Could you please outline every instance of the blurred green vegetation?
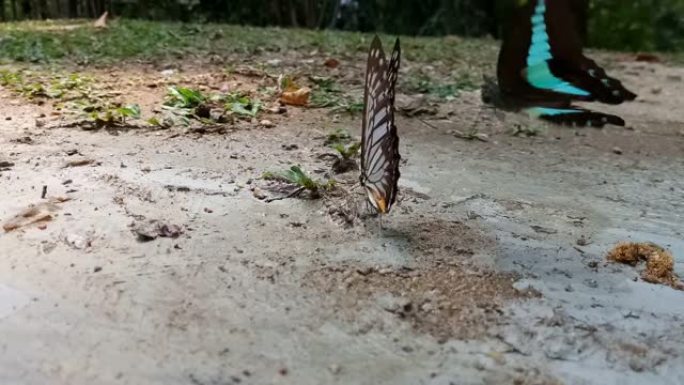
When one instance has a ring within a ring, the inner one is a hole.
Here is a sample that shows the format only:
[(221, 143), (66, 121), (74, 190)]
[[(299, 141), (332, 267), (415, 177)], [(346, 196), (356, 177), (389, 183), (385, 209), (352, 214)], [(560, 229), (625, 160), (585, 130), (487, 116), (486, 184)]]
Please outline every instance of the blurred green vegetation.
[(589, 37), (589, 45), (605, 48), (625, 50), (643, 50), (684, 51), (684, 0), (595, 0), (590, 2)]
[[(41, 63), (64, 60), (83, 64), (115, 62), (124, 59), (137, 59), (144, 60), (181, 58), (191, 56), (206, 58), (212, 56), (287, 54), (293, 51), (343, 58), (367, 52), (372, 36), (366, 33), (327, 30), (321, 31), (297, 28), (265, 28), (208, 23), (184, 23), (120, 19), (111, 23), (109, 28), (102, 30), (94, 29), (89, 21), (80, 20), (42, 21), (31, 21), (0, 23), (0, 62), (18, 61)], [(499, 45), (492, 39), (466, 39), (419, 37), (402, 37), (403, 56), (409, 60), (424, 62), (459, 63), (464, 64), (478, 73), (488, 66), (493, 66)], [(392, 37), (381, 34), (388, 46), (392, 41)], [(457, 79), (461, 74), (454, 74)]]
[[(261, 26), (274, 26), (313, 29), (338, 29), (350, 31), (373, 32), (414, 36), (433, 36), (456, 35), (479, 37), (489, 35), (496, 37), (500, 35), (502, 21), (514, 0), (0, 0), (0, 20), (83, 18), (95, 18), (105, 11), (124, 18), (199, 23), (209, 22)], [(582, 9), (588, 8), (588, 40), (589, 46), (622, 50), (684, 51), (684, 0), (571, 0), (576, 7)], [(150, 28), (144, 31), (172, 44), (173, 37), (165, 27), (160, 32)], [(0, 49), (7, 49), (7, 41), (0, 35)], [(135, 34), (138, 29), (131, 24), (128, 32)], [(131, 42), (131, 49), (136, 49), (136, 42)], [(123, 36), (123, 38), (139, 38), (135, 36)], [(10, 44), (9, 49), (17, 49)], [(27, 58), (33, 54), (26, 52)]]

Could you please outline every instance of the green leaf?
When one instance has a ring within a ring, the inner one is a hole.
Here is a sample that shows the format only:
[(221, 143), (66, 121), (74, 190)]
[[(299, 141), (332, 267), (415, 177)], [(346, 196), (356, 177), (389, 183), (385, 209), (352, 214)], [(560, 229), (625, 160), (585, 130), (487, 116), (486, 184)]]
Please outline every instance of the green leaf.
[(134, 118), (136, 119), (140, 117), (141, 113), (141, 109), (139, 105), (138, 104), (134, 104), (132, 105), (128, 105), (121, 107), (117, 108), (116, 111), (121, 117), (126, 118)]
[(147, 123), (153, 126), (162, 126), (162, 124), (157, 117), (152, 117), (147, 120)]
[(273, 172), (266, 172), (261, 176), (267, 180), (276, 180), (281, 181), (302, 187), (312, 192), (316, 192), (321, 188), (326, 186), (314, 180), (299, 166), (295, 165), (282, 172), (275, 173)]
[(231, 94), (227, 94), (224, 98), (227, 102), (225, 106), (225, 109), (235, 114), (243, 116), (254, 117), (260, 112), (261, 108), (261, 102), (258, 100), (251, 100), (248, 96), (240, 94), (235, 93)]
[(203, 103), (207, 98), (198, 90), (194, 90), (189, 88), (172, 86), (173, 87), (169, 87), (165, 103), (164, 104), (169, 106), (181, 108), (193, 108)]

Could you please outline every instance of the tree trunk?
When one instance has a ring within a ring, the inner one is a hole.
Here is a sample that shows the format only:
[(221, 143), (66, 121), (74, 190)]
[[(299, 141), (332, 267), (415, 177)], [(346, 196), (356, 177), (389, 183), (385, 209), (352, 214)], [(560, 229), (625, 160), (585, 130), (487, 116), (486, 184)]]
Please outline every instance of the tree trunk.
[(292, 0), (288, 0), (288, 9), (290, 17), (290, 26), (294, 27), (298, 27), (299, 26), (297, 20), (297, 11), (295, 5)]
[(76, 0), (67, 0), (67, 7), (68, 17), (71, 18), (77, 18), (78, 16), (78, 1)]
[(39, 18), (42, 20), (46, 19), (51, 18), (51, 13), (47, 3), (46, 0), (40, 0), (38, 1), (39, 7), (38, 5), (39, 13)]
[(23, 19), (32, 17), (31, 16), (32, 10), (31, 1), (29, 0), (22, 0), (21, 3), (21, 8), (22, 12), (21, 17)]

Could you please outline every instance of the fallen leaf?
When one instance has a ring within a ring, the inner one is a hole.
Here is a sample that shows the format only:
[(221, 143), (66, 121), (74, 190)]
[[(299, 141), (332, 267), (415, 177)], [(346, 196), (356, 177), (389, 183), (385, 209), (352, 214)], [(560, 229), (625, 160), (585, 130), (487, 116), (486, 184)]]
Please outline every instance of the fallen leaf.
[(6, 233), (32, 224), (50, 221), (53, 219), (53, 214), (60, 209), (54, 202), (49, 201), (33, 205), (31, 205), (7, 221), (3, 225), (3, 229)]
[(281, 102), (285, 104), (297, 106), (307, 106), (308, 102), (311, 91), (311, 89), (307, 87), (303, 87), (293, 91), (284, 91), (280, 98)]
[(329, 68), (333, 69), (338, 67), (340, 63), (337, 59), (332, 58), (328, 58), (324, 63), (325, 66)]
[(635, 58), (636, 61), (643, 62), (654, 63), (658, 63), (662, 61), (659, 57), (653, 54), (649, 53), (638, 53)]
[(410, 97), (402, 96), (399, 105), (399, 111), (406, 116), (411, 117), (423, 115), (433, 115), (437, 114), (438, 110), (437, 105), (430, 102), (428, 98), (424, 95), (420, 95), (415, 97)]

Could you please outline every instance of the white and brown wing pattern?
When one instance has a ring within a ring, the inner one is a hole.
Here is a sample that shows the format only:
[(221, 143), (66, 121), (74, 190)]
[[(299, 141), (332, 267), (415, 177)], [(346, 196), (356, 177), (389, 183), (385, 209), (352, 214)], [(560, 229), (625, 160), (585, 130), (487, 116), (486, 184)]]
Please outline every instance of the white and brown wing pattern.
[(367, 191), (370, 203), (380, 213), (388, 213), (396, 199), (400, 157), (398, 149), (399, 141), (394, 120), (395, 85), (397, 80), (400, 61), (400, 48), (398, 38), (388, 64), (379, 38), (376, 36), (372, 42), (368, 58), (365, 83), (363, 120), (362, 129), (361, 174), (360, 181)]

